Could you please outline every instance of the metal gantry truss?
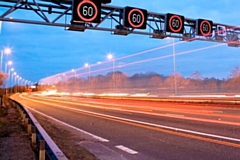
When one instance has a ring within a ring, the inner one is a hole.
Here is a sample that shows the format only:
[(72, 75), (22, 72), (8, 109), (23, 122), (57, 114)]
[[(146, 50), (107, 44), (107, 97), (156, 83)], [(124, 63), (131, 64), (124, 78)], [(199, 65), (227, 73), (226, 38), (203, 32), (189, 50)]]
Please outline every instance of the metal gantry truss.
[[(184, 41), (188, 41), (199, 40), (215, 42), (226, 43), (230, 46), (236, 47), (240, 47), (240, 42), (239, 38), (240, 32), (240, 27), (217, 23), (213, 23), (213, 33), (209, 36), (200, 36), (196, 35), (196, 19), (185, 18), (184, 25), (184, 30), (183, 34), (166, 32), (165, 27), (165, 14), (155, 13), (148, 11), (147, 29), (143, 30), (138, 29), (130, 28), (123, 26), (123, 14), (124, 8), (115, 6), (107, 5), (102, 4), (101, 15), (101, 22), (96, 24), (96, 23), (71, 24), (72, 12), (72, 0), (0, 0), (0, 14), (3, 9), (3, 12), (0, 16), (0, 21), (16, 22), (23, 23), (43, 25), (63, 27), (68, 30), (83, 31), (87, 29), (90, 30), (95, 30), (108, 31), (114, 34), (124, 35), (133, 34), (147, 35), (149, 37), (162, 39), (167, 37), (178, 38)], [(41, 19), (41, 21), (32, 19), (28, 19), (25, 17), (21, 17), (21, 13), (16, 17), (11, 17), (12, 13), (19, 10), (24, 11), (30, 11), (38, 15)], [(218, 33), (218, 26), (225, 26), (225, 35), (219, 35)]]

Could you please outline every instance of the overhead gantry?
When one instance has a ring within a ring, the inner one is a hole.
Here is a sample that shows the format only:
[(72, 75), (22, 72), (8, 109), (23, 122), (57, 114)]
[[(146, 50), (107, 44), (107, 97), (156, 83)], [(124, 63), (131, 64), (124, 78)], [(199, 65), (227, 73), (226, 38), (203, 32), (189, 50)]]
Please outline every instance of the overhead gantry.
[[(184, 41), (189, 41), (198, 40), (214, 42), (225, 43), (232, 47), (240, 47), (240, 42), (239, 38), (240, 32), (240, 27), (217, 23), (212, 20), (202, 19), (186, 18), (185, 16), (172, 13), (166, 13), (164, 14), (152, 12), (145, 9), (137, 8), (133, 6), (118, 7), (109, 5), (111, 0), (54, 0), (0, 0), (0, 21), (16, 22), (32, 24), (54, 26), (63, 27), (67, 30), (81, 31), (90, 30), (110, 31), (112, 34), (123, 35), (136, 34), (150, 36), (148, 37), (162, 39), (167, 37), (178, 38)], [(37, 20), (31, 16), (21, 16), (23, 12), (35, 14), (41, 19)]]

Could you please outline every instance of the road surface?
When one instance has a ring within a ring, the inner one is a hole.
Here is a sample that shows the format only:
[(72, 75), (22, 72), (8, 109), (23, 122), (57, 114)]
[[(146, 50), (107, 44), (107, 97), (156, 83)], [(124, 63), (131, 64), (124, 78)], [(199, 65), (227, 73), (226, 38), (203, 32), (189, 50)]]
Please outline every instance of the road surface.
[(225, 105), (195, 104), (174, 103), (166, 102), (137, 101), (125, 100), (93, 99), (74, 97), (42, 97), (17, 95), (12, 97), (27, 107), (35, 114), (40, 114), (74, 129), (89, 138), (89, 142), (81, 144), (90, 150), (97, 146), (120, 155), (116, 159), (145, 160), (230, 160), (236, 160), (240, 159), (240, 107), (233, 105), (229, 107)]

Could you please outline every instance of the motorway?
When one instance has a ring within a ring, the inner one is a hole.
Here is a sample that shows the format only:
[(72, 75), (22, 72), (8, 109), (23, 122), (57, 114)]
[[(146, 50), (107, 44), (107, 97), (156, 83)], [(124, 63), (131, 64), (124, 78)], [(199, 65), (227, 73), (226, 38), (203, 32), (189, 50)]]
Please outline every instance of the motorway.
[[(158, 102), (144, 101), (122, 100), (98, 99), (83, 98), (77, 97), (48, 97), (15, 95), (11, 97), (30, 109), (33, 114), (40, 114), (60, 123), (77, 130), (80, 134), (85, 135), (92, 144), (96, 144), (106, 150), (110, 150), (115, 153), (114, 157), (108, 157), (112, 160), (116, 159), (138, 160), (231, 160), (236, 160), (240, 159), (240, 106), (233, 105), (229, 106), (225, 105), (205, 104)], [(91, 150), (91, 145), (84, 145)]]

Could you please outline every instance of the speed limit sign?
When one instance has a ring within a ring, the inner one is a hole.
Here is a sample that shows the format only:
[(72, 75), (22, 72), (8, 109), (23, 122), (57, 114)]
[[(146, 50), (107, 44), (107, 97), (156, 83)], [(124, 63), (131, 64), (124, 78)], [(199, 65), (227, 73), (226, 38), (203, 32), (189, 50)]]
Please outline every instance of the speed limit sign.
[(72, 21), (75, 22), (85, 22), (100, 23), (101, 9), (101, 1), (97, 0), (73, 0), (73, 10)]
[(135, 28), (140, 29), (146, 29), (147, 14), (147, 10), (137, 8), (129, 7), (125, 7), (124, 12), (124, 26), (127, 27)]
[(197, 33), (196, 34), (200, 36), (212, 36), (212, 30), (213, 22), (209, 20), (202, 19), (198, 19), (196, 22)]
[(179, 15), (173, 14), (168, 13), (168, 14), (165, 15), (165, 28), (167, 32), (178, 33), (183, 33), (184, 27), (184, 17)]

